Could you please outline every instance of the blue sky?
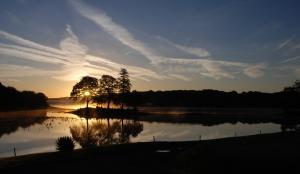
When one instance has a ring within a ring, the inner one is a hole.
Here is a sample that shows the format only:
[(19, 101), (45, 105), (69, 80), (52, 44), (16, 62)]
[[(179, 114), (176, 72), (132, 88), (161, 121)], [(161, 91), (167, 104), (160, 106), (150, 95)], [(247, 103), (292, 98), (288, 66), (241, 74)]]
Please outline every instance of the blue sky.
[(117, 75), (120, 68), (127, 68), (133, 81), (133, 88), (139, 90), (204, 89), (208, 88), (229, 91), (263, 91), (268, 92), (279, 91), (285, 86), (290, 85), (300, 77), (300, 12), (300, 2), (296, 0), (205, 0), (188, 0), (182, 1), (172, 0), (154, 1), (138, 0), (104, 0), (100, 1), (84, 0), (2, 0), (0, 7), (0, 81), (4, 84), (14, 86), (19, 89), (41, 91), (50, 97), (68, 96), (73, 84), (83, 76), (88, 75), (99, 77), (104, 74)]

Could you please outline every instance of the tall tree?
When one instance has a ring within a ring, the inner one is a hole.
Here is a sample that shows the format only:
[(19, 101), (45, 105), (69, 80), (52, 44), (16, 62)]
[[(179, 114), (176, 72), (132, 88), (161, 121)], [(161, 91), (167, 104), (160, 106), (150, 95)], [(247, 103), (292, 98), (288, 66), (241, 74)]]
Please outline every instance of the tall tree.
[(126, 94), (130, 93), (131, 87), (131, 83), (129, 77), (128, 71), (124, 68), (123, 67), (120, 71), (119, 76), (120, 74), (120, 76), (117, 81), (118, 81), (118, 86), (117, 86), (119, 94), (120, 94), (121, 105), (121, 109), (123, 109), (123, 108), (125, 101)]
[(92, 98), (97, 95), (98, 86), (98, 82), (97, 78), (92, 77), (88, 76), (84, 76), (79, 82), (74, 85), (72, 90), (70, 94), (70, 98), (74, 100), (79, 100), (85, 99), (86, 101), (87, 107), (88, 109), (88, 105)]
[(102, 76), (99, 82), (99, 91), (98, 91), (100, 96), (101, 96), (106, 100), (107, 104), (107, 108), (109, 109), (111, 101), (113, 101), (117, 85), (117, 80), (113, 77), (109, 75), (102, 75)]

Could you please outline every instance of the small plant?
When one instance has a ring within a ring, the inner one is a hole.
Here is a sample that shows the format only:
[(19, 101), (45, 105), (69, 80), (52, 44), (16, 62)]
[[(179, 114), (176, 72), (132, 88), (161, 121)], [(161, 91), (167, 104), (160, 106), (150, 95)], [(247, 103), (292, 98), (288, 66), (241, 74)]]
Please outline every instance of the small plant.
[(67, 136), (63, 137), (59, 137), (56, 141), (56, 149), (61, 152), (72, 151), (74, 150), (75, 144), (72, 138)]

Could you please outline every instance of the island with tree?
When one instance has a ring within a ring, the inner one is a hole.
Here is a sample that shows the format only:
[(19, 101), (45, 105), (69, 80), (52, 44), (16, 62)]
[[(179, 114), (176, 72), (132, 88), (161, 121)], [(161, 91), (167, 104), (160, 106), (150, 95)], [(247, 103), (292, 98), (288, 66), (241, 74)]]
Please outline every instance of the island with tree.
[[(72, 112), (78, 115), (91, 115), (91, 112), (95, 112), (99, 115), (115, 114), (120, 115), (131, 113), (137, 110), (132, 107), (130, 98), (134, 100), (131, 95), (131, 84), (128, 71), (123, 68), (120, 71), (118, 79), (110, 75), (102, 75), (100, 79), (93, 77), (87, 76), (83, 77), (79, 82), (74, 85), (72, 90), (70, 94), (70, 99), (78, 101), (86, 102), (86, 108), (79, 109)], [(97, 104), (96, 108), (89, 108), (90, 101)], [(111, 106), (113, 102), (114, 107)]]

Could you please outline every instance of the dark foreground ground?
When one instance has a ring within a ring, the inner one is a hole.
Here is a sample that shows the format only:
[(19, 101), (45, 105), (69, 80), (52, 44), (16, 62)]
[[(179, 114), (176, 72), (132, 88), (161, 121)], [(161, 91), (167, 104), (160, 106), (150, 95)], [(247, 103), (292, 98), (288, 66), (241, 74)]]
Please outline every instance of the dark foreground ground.
[(271, 134), (213, 140), (186, 142), (156, 142), (115, 145), (106, 147), (76, 150), (75, 152), (67, 153), (61, 153), (57, 152), (36, 154), (21, 156), (13, 158), (4, 158), (0, 159), (0, 173), (77, 173), (206, 173), (217, 172), (222, 173), (226, 172), (235, 173), (279, 172), (284, 173), (291, 172), (296, 173), (300, 173), (300, 164), (299, 160), (300, 154), (300, 132), (287, 132), (281, 133)]

